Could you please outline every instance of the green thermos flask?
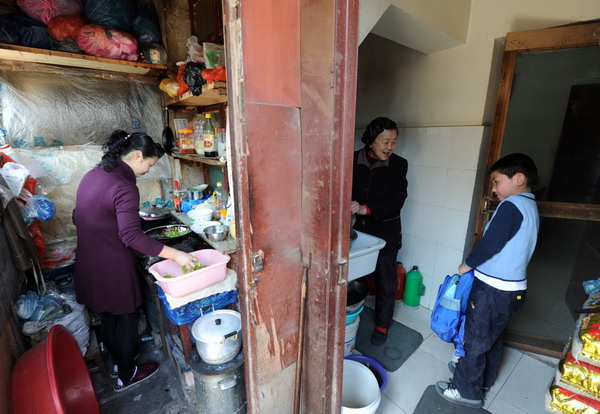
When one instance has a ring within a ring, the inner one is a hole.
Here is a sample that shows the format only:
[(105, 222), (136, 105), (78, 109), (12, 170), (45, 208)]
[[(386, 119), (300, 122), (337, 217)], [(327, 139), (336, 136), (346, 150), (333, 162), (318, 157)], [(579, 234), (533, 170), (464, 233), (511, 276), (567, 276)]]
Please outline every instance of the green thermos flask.
[(420, 304), (420, 297), (424, 295), (425, 291), (425, 286), (423, 283), (423, 277), (418, 269), (418, 266), (414, 266), (406, 275), (405, 287), (403, 300), (406, 307), (417, 309)]

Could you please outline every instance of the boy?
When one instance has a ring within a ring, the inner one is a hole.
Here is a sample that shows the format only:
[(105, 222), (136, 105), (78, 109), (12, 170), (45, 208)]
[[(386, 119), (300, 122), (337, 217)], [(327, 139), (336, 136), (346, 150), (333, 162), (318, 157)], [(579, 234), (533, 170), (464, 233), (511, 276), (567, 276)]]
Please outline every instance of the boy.
[(466, 314), (464, 342), (465, 355), (456, 365), (451, 382), (438, 381), (436, 391), (446, 400), (458, 404), (476, 408), (483, 407), (483, 392), (489, 390), (495, 381), (501, 358), (503, 334), (512, 314), (523, 305), (526, 295), (526, 269), (535, 248), (539, 226), (539, 219), (535, 198), (531, 191), (537, 177), (537, 169), (532, 159), (526, 155), (514, 153), (497, 160), (490, 169), (493, 191), (501, 202), (485, 229), (481, 240), (459, 268), (459, 274), (463, 274), (474, 268), (475, 277)]

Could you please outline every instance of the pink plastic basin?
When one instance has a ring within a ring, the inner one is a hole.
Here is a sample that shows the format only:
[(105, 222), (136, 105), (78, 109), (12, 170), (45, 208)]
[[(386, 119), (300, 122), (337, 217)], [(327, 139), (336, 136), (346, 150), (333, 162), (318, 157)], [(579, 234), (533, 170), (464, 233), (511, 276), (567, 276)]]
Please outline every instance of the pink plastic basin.
[(76, 343), (67, 329), (60, 325), (56, 325), (50, 330), (47, 339), (26, 352), (18, 359), (13, 369), (11, 388), (13, 412), (21, 414), (65, 414), (78, 413), (95, 414), (100, 412), (95, 393), (85, 362)]
[[(213, 249), (205, 249), (190, 253), (195, 256), (201, 264), (208, 266), (199, 270), (184, 274), (181, 267), (176, 263), (170, 259), (159, 262), (153, 265), (149, 269), (150, 273), (155, 277), (159, 286), (168, 294), (174, 297), (181, 297), (195, 292), (225, 279), (226, 273), (226, 266), (230, 259), (230, 256), (221, 253)], [(164, 278), (165, 274), (173, 276), (172, 278)]]

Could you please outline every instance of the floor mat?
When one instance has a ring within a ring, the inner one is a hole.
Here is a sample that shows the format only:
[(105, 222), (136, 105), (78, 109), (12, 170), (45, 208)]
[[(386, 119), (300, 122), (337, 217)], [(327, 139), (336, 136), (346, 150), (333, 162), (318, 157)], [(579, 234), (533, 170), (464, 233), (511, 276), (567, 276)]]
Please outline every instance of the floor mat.
[(379, 362), (388, 372), (396, 371), (420, 345), (423, 341), (423, 337), (420, 333), (397, 322), (393, 321), (388, 333), (387, 341), (382, 345), (379, 346), (371, 344), (371, 335), (375, 327), (374, 318), (374, 311), (366, 306), (360, 316), (360, 322), (356, 342), (356, 348), (359, 352), (372, 358)]
[(443, 399), (437, 392), (434, 385), (430, 385), (424, 392), (418, 404), (413, 413), (414, 414), (430, 414), (434, 413), (455, 414), (491, 414), (490, 412), (481, 408), (477, 409), (463, 406), (451, 403)]

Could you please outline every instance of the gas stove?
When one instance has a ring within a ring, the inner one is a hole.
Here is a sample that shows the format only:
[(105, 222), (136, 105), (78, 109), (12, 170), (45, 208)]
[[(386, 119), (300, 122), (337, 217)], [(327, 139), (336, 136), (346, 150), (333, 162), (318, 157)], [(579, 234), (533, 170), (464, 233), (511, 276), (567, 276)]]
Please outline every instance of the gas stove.
[[(186, 252), (192, 252), (197, 250), (213, 248), (199, 236), (193, 232), (191, 232), (187, 235), (172, 242), (167, 242), (166, 245), (178, 250)], [(161, 220), (151, 221), (141, 220), (142, 228), (145, 231), (157, 227), (173, 224), (181, 224), (176, 218), (171, 216), (171, 217)], [(147, 269), (154, 264), (164, 259), (159, 257), (147, 255), (140, 253), (138, 255), (138, 261), (142, 268)]]

